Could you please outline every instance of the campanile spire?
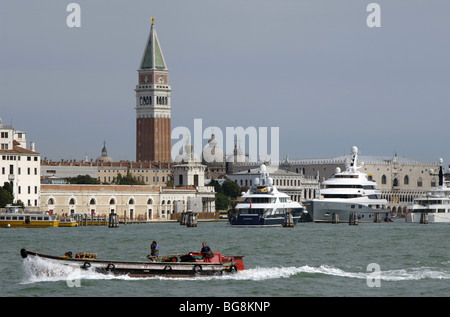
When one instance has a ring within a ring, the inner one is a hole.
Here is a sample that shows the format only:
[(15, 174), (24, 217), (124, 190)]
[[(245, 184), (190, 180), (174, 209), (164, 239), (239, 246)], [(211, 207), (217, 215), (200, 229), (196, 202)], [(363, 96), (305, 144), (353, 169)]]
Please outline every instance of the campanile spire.
[(136, 93), (136, 161), (148, 161), (171, 162), (171, 88), (168, 82), (168, 70), (157, 35), (154, 22), (154, 18), (151, 18), (151, 24), (150, 31), (138, 71), (138, 84), (135, 89)]

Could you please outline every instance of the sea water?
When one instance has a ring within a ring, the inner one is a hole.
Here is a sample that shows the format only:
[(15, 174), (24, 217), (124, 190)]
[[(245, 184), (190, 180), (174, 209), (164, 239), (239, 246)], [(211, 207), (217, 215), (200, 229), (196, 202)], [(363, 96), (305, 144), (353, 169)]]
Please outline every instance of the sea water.
[[(128, 297), (252, 297), (357, 296), (389, 296), (430, 297), (450, 295), (450, 224), (421, 224), (405, 223), (400, 220), (392, 223), (360, 223), (357, 227), (346, 224), (331, 224), (299, 223), (295, 228), (236, 228), (225, 222), (199, 222), (197, 227), (190, 228), (174, 223), (127, 224), (116, 228), (89, 226), (70, 228), (1, 228), (0, 233), (0, 295), (4, 297), (14, 296), (27, 297), (35, 296), (58, 297), (82, 296), (87, 297), (119, 296)], [(244, 255), (245, 270), (233, 275), (206, 277), (176, 278), (155, 277), (149, 278), (133, 278), (99, 274), (88, 270), (72, 270), (60, 265), (48, 265), (39, 259), (21, 258), (20, 248), (43, 253), (61, 255), (70, 250), (73, 254), (84, 251), (97, 253), (100, 259), (132, 261), (146, 261), (152, 240), (157, 240), (161, 254), (181, 253), (200, 250), (203, 240), (215, 251), (227, 255)]]

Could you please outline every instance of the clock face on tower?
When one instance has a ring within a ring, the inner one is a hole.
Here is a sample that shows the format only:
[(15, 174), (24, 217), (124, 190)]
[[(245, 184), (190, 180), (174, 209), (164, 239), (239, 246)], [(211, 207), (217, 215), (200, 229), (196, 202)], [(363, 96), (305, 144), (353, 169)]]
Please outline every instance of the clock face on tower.
[(158, 81), (160, 83), (164, 83), (164, 78), (161, 74), (161, 76), (159, 76)]

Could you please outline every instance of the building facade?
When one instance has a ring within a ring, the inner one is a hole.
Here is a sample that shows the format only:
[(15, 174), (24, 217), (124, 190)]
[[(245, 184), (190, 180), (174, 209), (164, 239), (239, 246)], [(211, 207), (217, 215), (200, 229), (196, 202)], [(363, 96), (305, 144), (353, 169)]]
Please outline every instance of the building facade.
[(104, 162), (68, 161), (53, 161), (43, 160), (41, 163), (41, 174), (43, 179), (56, 178), (60, 179), (76, 177), (80, 175), (87, 175), (98, 180), (102, 184), (113, 184), (119, 175), (125, 176), (129, 174), (137, 179), (141, 183), (147, 185), (159, 185), (164, 186), (172, 181), (173, 172), (171, 163), (149, 162), (133, 162), (129, 161), (109, 162)]
[(41, 205), (43, 210), (52, 211), (55, 215), (89, 214), (106, 216), (112, 213), (134, 220), (170, 220), (173, 214), (192, 210), (196, 212), (215, 212), (215, 192), (213, 186), (204, 186), (204, 165), (184, 163), (177, 165), (174, 171), (174, 178), (184, 180), (181, 184), (174, 186), (136, 185), (84, 185), (62, 184), (41, 184)]
[(35, 151), (35, 145), (32, 141), (28, 150), (26, 147), (27, 142), (25, 132), (14, 130), (12, 126), (4, 125), (0, 118), (0, 187), (6, 182), (11, 184), (13, 189), (14, 203), (21, 201), (28, 210), (39, 210), (40, 180), (40, 154)]
[(135, 89), (136, 93), (136, 162), (146, 161), (171, 162), (171, 88), (168, 82), (168, 71), (159, 42), (154, 25), (154, 19), (152, 18), (151, 28), (139, 69), (138, 70), (138, 84)]

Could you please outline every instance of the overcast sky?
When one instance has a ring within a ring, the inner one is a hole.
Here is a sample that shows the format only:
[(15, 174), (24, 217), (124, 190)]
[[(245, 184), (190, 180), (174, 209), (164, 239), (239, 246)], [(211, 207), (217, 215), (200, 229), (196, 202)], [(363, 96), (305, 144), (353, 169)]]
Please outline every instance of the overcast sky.
[[(137, 74), (153, 16), (159, 39), (169, 71), (169, 82), (172, 88), (172, 129), (181, 125), (193, 130), (194, 119), (202, 118), (204, 128), (215, 125), (225, 131), (225, 127), (280, 127), (280, 157), (288, 154), (291, 159), (333, 157), (350, 153), (352, 145), (358, 146), (362, 155), (398, 155), (418, 160), (435, 162), (442, 156), (446, 165), (450, 164), (449, 128), (450, 100), (450, 0), (329, 1), (311, 0), (191, 0), (143, 1), (84, 0), (74, 1), (81, 6), (81, 28), (70, 28), (66, 25), (68, 0), (1, 0), (0, 8), (0, 116), (5, 124), (26, 132), (28, 140), (36, 142), (36, 151), (52, 160), (94, 158), (99, 157), (104, 140), (114, 160), (135, 160), (135, 90)], [(381, 6), (381, 28), (369, 28), (366, 23), (367, 5), (375, 1)]]

